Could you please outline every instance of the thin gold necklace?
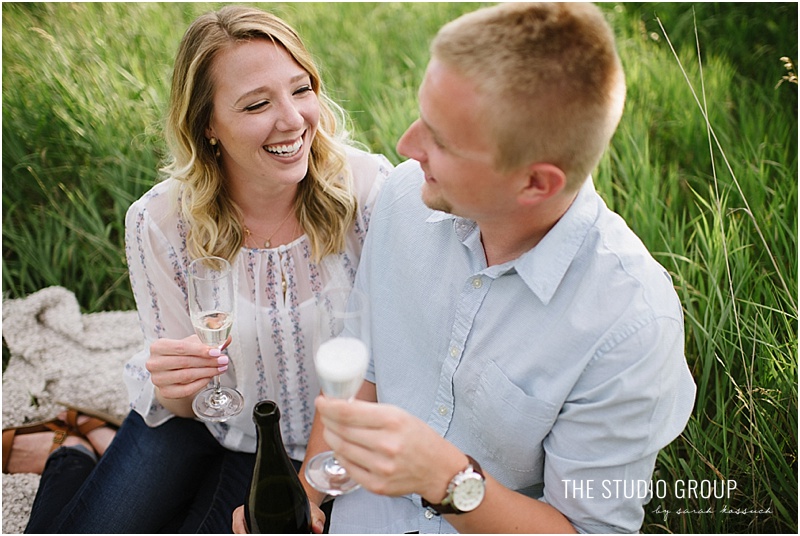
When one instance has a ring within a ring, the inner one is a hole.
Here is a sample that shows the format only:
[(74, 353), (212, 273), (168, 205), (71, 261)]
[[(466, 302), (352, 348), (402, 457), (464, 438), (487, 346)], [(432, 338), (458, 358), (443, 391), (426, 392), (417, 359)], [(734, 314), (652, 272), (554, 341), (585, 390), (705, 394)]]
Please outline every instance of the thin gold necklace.
[[(275, 235), (283, 226), (292, 214), (294, 210), (290, 210), (286, 217), (272, 233), (264, 242), (264, 249), (269, 249), (271, 246), (271, 240)], [(246, 242), (250, 240), (254, 236), (250, 230), (247, 226), (243, 224), (244, 231), (246, 235)]]

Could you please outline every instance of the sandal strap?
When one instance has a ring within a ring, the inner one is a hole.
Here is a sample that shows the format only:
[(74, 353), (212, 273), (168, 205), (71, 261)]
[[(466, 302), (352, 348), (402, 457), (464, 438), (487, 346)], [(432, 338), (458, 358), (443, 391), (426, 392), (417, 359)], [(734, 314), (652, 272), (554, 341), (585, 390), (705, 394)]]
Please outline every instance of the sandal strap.
[(92, 431), (101, 427), (106, 426), (107, 423), (99, 419), (92, 417), (90, 417), (87, 421), (77, 427), (78, 432), (85, 437)]
[(69, 430), (63, 429), (53, 430), (54, 435), (50, 452), (52, 452), (61, 446), (69, 434)]
[(80, 416), (85, 414), (74, 408), (67, 408), (67, 424), (80, 435), (88, 440), (87, 435), (94, 430), (109, 424), (100, 418), (89, 416), (87, 415), (88, 419), (83, 424), (78, 424), (78, 420)]
[(109, 413), (94, 409), (71, 404), (61, 401), (56, 401), (56, 403), (68, 409), (75, 410), (80, 414), (99, 419), (105, 422), (107, 426), (117, 429), (121, 426), (123, 420)]
[(7, 473), (8, 464), (10, 459), (10, 455), (16, 430), (14, 429), (11, 429), (2, 431), (2, 472)]
[(49, 432), (53, 432), (54, 436), (50, 452), (61, 446), (68, 435), (70, 435), (71, 427), (66, 423), (58, 419), (54, 419), (49, 421), (14, 427), (3, 430), (2, 439), (3, 447), (2, 456), (2, 469), (3, 473), (7, 472), (9, 462), (14, 440), (17, 435), (23, 435), (32, 433)]
[(52, 431), (54, 434), (50, 451), (52, 452), (61, 446), (72, 431), (70, 426), (62, 421), (57, 419), (50, 421), (41, 424), (42, 431)]

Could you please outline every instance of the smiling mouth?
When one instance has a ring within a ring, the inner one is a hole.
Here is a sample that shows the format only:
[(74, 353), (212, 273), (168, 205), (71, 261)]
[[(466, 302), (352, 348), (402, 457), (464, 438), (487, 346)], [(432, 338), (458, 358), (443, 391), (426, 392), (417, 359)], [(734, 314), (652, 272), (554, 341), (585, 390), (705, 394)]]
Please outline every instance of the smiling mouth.
[(264, 146), (264, 149), (271, 154), (283, 157), (290, 157), (296, 155), (302, 148), (304, 144), (303, 138), (301, 136), (298, 140), (291, 144), (284, 144), (268, 145)]

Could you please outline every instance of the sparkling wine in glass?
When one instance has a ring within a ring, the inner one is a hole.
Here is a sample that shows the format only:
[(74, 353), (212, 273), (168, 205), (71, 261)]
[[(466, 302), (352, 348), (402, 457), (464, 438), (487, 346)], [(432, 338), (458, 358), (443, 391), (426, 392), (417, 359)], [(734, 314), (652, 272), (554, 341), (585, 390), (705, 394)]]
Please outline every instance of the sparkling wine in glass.
[[(368, 366), (370, 345), (366, 295), (354, 288), (334, 288), (323, 292), (318, 299), (314, 337), (317, 350), (315, 354), (315, 366), (323, 394), (328, 397), (351, 400), (355, 397), (363, 381)], [(305, 469), (306, 480), (317, 490), (332, 496), (336, 496), (351, 492), (360, 487), (337, 461), (331, 450), (317, 455), (308, 462)]]
[[(221, 349), (228, 337), (232, 328), (234, 309), (234, 298), (233, 277), (230, 264), (227, 260), (219, 257), (205, 257), (194, 260), (189, 266), (188, 289), (190, 317), (196, 333), (202, 342), (211, 347)], [(197, 394), (193, 402), (193, 410), (200, 420), (212, 422), (222, 422), (240, 413), (244, 406), (243, 396), (235, 389), (221, 385), (219, 376), (214, 376), (212, 385)]]

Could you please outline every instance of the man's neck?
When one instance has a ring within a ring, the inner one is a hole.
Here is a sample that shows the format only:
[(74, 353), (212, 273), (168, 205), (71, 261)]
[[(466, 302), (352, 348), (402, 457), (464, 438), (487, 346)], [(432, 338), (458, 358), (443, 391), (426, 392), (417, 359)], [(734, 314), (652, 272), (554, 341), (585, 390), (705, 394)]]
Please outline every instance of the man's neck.
[(542, 204), (529, 211), (510, 215), (506, 218), (489, 221), (481, 221), (477, 222), (481, 232), (481, 239), (488, 266), (500, 265), (518, 258), (535, 247), (560, 219), (569, 208), (577, 195), (576, 191), (573, 195), (552, 199), (552, 203)]
[(515, 237), (499, 229), (491, 228), (487, 229), (479, 224), (481, 231), (481, 240), (486, 258), (487, 266), (493, 266), (502, 264), (516, 259), (537, 245), (549, 229), (537, 232)]

